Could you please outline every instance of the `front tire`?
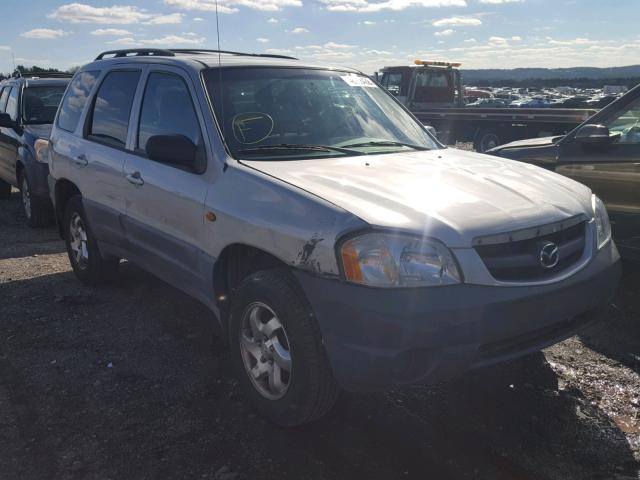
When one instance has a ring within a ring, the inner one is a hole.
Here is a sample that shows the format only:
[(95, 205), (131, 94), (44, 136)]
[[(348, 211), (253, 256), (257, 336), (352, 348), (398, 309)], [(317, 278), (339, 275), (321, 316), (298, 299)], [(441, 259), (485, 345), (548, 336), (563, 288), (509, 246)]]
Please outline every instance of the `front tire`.
[(11, 192), (12, 188), (11, 184), (8, 183), (2, 180), (0, 180), (0, 199), (5, 200), (6, 200), (11, 198)]
[(329, 411), (335, 403), (339, 394), (339, 388), (334, 379), (322, 342), (321, 335), (312, 311), (294, 278), (284, 268), (254, 273), (244, 280), (232, 297), (229, 324), (229, 341), (235, 371), (246, 393), (259, 411), (275, 423), (282, 426), (300, 425), (319, 419)]
[(97, 285), (106, 283), (116, 277), (119, 261), (116, 257), (103, 257), (99, 251), (97, 243), (89, 226), (80, 196), (74, 196), (67, 202), (64, 218), (65, 241), (70, 262), (73, 270), (77, 278), (86, 285)]
[(26, 174), (23, 174), (20, 179), (20, 185), (21, 195), (26, 224), (30, 227), (36, 228), (49, 226), (53, 224), (53, 209), (50, 200), (33, 195), (29, 180)]

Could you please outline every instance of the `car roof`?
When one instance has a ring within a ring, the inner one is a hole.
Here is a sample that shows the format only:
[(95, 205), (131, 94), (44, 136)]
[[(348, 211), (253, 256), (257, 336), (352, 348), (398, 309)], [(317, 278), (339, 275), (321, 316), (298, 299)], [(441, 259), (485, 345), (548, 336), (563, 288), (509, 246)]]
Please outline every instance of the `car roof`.
[[(200, 50), (158, 50), (159, 54), (135, 54), (102, 58), (103, 53), (94, 61), (82, 67), (83, 71), (97, 68), (101, 69), (124, 64), (143, 64), (148, 63), (181, 66), (187, 66), (197, 71), (210, 68), (225, 67), (269, 67), (312, 68), (331, 69), (356, 73), (362, 73), (352, 68), (304, 62), (292, 57), (266, 54), (251, 54), (239, 52), (223, 52)], [(124, 50), (108, 52), (136, 52), (136, 50)], [(156, 50), (142, 49), (139, 52), (147, 52)], [(167, 52), (166, 56), (161, 52)]]
[(72, 77), (64, 78), (47, 78), (46, 75), (42, 77), (17, 77), (6, 79), (0, 82), (0, 86), (15, 85), (23, 83), (26, 88), (36, 86), (66, 86), (70, 81)]

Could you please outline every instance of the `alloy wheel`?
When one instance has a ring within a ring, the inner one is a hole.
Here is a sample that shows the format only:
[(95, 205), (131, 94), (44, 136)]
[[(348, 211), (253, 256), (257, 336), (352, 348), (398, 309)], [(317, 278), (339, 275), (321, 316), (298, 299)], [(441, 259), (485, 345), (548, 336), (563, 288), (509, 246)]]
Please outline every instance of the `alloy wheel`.
[(272, 309), (264, 303), (256, 302), (251, 304), (245, 309), (242, 320), (240, 332), (240, 349), (245, 369), (253, 385), (259, 393), (267, 399), (274, 400), (282, 398), (286, 393), (291, 383), (292, 363), (290, 344), (284, 327)]
[(25, 177), (22, 181), (22, 185), (21, 192), (23, 206), (24, 212), (27, 218), (30, 219), (32, 215), (31, 197), (27, 180)]
[(71, 218), (69, 231), (70, 235), (70, 241), (69, 243), (72, 255), (73, 255), (77, 266), (83, 270), (87, 267), (89, 258), (88, 247), (88, 243), (86, 229), (83, 221), (81, 217), (78, 213), (73, 213)]

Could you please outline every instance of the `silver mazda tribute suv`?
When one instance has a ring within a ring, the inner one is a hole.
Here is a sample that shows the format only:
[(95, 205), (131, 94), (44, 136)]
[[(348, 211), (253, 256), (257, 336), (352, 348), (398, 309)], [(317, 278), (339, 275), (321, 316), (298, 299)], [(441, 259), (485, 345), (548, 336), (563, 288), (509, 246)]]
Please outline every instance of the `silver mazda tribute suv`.
[(565, 177), (531, 165), (444, 147), (391, 95), (358, 70), (311, 65), (286, 57), (213, 51), (144, 49), (106, 52), (75, 74), (59, 109), (50, 139), (50, 189), (58, 222), (74, 272), (82, 282), (94, 285), (114, 278), (120, 260), (126, 258), (208, 305), (218, 331), (227, 337), (236, 371), (249, 397), (264, 414), (281, 425), (297, 425), (317, 419), (330, 409), (341, 390), (361, 391), (414, 382), (430, 382), (536, 351), (570, 336), (599, 317), (600, 307), (612, 297), (621, 270), (606, 210), (588, 188)]

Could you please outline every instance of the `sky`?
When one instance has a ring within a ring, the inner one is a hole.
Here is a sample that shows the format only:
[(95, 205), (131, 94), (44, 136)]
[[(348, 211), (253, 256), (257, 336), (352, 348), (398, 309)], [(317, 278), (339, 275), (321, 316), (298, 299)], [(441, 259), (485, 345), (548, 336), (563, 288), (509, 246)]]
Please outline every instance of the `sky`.
[[(352, 66), (370, 74), (383, 66), (408, 64), (417, 59), (459, 61), (466, 68), (563, 67), (584, 66), (606, 67), (640, 64), (640, 30), (636, 27), (640, 13), (640, 0), (245, 0), (218, 0), (221, 49), (290, 55), (315, 63)], [(65, 69), (87, 63), (101, 51), (120, 48), (147, 47), (217, 48), (215, 0), (82, 0), (74, 3), (57, 0), (2, 0), (2, 35), (0, 39), (0, 72), (11, 72), (13, 63)]]

